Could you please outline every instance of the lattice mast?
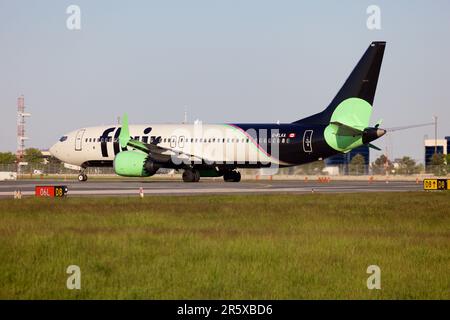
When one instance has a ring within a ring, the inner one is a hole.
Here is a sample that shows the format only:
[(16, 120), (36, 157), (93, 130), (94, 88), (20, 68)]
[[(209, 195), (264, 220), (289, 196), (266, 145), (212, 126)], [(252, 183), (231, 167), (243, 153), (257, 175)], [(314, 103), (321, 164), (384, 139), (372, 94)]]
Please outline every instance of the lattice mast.
[(26, 124), (25, 118), (32, 115), (29, 113), (25, 113), (25, 108), (24, 97), (22, 94), (17, 101), (17, 150), (16, 154), (18, 167), (20, 167), (20, 163), (23, 162), (25, 149), (25, 142), (28, 138), (25, 135), (25, 122)]

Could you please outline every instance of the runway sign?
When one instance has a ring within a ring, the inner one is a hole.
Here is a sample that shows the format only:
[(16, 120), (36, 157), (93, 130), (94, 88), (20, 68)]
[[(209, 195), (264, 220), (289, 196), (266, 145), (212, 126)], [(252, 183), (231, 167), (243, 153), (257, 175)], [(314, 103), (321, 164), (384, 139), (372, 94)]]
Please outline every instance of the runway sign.
[(68, 190), (67, 186), (36, 186), (35, 189), (35, 196), (40, 197), (64, 197), (68, 191)]
[(424, 179), (423, 182), (423, 186), (424, 190), (450, 190), (450, 180), (444, 179)]

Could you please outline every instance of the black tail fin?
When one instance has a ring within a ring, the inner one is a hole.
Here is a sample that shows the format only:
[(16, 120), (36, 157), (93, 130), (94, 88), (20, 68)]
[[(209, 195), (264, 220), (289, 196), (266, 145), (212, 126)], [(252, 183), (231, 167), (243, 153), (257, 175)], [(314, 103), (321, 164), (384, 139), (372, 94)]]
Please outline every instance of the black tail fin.
[(371, 105), (373, 104), (375, 94), (380, 70), (384, 53), (386, 42), (372, 42), (336, 96), (325, 110), (317, 114), (294, 122), (294, 123), (299, 124), (306, 122), (309, 124), (328, 124), (333, 113), (337, 106), (343, 101), (349, 98), (359, 98), (365, 100)]

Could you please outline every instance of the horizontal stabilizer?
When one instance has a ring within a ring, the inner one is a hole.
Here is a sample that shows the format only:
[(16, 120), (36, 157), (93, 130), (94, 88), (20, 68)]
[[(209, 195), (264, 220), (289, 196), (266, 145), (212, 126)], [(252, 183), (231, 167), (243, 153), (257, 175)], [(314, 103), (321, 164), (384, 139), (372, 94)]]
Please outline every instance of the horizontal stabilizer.
[(337, 126), (336, 135), (345, 136), (351, 136), (362, 135), (363, 131), (359, 129), (349, 126), (337, 121), (333, 121), (329, 123), (336, 126)]
[(370, 143), (369, 142), (368, 146), (373, 149), (380, 151), (382, 150), (378, 147)]

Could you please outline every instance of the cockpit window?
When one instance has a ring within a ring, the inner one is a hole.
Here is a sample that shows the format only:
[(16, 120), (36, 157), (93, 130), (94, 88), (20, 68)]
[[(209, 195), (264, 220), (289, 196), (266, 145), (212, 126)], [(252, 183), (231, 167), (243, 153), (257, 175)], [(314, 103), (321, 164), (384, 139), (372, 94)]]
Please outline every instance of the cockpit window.
[(63, 136), (58, 140), (61, 142), (63, 142), (67, 140), (67, 136)]

